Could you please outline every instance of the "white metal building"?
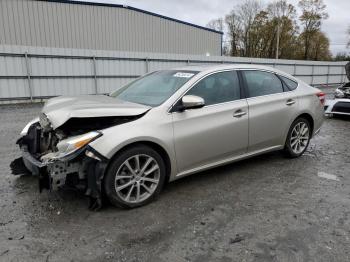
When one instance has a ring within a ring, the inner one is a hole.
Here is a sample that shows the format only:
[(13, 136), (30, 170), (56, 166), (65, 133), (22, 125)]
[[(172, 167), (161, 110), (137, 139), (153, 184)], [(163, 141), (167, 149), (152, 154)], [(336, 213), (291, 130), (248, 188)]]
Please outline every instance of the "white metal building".
[(31, 0), (0, 0), (0, 104), (27, 101), (38, 101), (60, 95), (105, 94), (115, 90), (136, 78), (148, 72), (192, 64), (237, 63), (245, 63), (262, 64), (277, 68), (293, 75), (312, 85), (331, 84), (338, 84), (346, 81), (344, 62), (326, 62), (283, 60), (232, 57), (221, 56), (221, 33), (216, 31), (130, 7), (82, 2), (69, 2), (65, 0), (51, 0), (47, 1)]
[(82, 49), (107, 50), (141, 52), (171, 53), (176, 54), (221, 55), (222, 33), (214, 30), (185, 22), (128, 6), (63, 0), (0, 0), (0, 45), (32, 46), (41, 47)]

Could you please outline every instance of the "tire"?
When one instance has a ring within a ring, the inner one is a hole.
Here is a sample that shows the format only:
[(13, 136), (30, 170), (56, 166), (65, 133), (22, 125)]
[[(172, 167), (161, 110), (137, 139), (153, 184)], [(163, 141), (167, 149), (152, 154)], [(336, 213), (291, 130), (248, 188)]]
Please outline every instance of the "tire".
[(119, 153), (112, 161), (107, 171), (104, 181), (104, 190), (107, 197), (113, 206), (124, 208), (133, 208), (145, 205), (154, 200), (160, 193), (164, 185), (166, 174), (166, 170), (164, 161), (157, 151), (150, 147), (143, 145), (136, 145), (138, 146), (131, 147)]
[(311, 131), (312, 133), (310, 122), (306, 119), (301, 117), (301, 118), (296, 119), (292, 124), (289, 130), (285, 144), (284, 152), (287, 157), (292, 158), (296, 158), (301, 156), (305, 152), (308, 147), (311, 137)]

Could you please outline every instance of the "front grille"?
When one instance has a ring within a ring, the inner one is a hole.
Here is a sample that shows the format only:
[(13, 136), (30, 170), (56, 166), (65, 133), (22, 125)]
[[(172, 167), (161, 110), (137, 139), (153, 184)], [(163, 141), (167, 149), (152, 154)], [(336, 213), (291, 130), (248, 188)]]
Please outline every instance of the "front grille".
[(348, 102), (337, 102), (333, 107), (332, 112), (334, 112), (349, 113), (350, 115), (350, 101)]

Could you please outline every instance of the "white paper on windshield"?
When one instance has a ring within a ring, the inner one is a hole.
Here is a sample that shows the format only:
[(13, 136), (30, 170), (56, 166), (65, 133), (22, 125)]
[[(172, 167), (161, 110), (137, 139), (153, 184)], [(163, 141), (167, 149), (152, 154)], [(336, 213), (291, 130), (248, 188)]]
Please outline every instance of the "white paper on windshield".
[(182, 72), (178, 72), (173, 75), (174, 77), (189, 78), (193, 76), (195, 74), (191, 73)]

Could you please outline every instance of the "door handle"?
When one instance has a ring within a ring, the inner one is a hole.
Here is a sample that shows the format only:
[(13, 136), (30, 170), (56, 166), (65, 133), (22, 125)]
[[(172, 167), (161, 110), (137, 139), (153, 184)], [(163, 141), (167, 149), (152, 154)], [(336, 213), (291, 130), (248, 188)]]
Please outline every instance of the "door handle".
[(236, 112), (232, 115), (237, 118), (238, 118), (246, 114), (246, 112), (241, 110), (240, 108), (239, 110), (235, 111)]
[(286, 105), (290, 106), (291, 105), (295, 104), (296, 102), (296, 101), (292, 99), (288, 99), (290, 100), (287, 100)]

